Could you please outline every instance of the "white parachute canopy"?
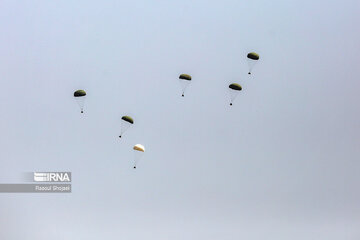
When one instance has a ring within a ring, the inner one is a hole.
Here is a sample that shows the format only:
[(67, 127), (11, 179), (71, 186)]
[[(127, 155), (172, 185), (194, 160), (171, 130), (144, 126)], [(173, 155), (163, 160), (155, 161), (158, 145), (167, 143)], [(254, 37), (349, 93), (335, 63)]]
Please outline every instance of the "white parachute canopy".
[(145, 147), (144, 146), (140, 144), (136, 144), (133, 148), (135, 156), (134, 157), (134, 167), (135, 169), (138, 162), (142, 157), (145, 151)]

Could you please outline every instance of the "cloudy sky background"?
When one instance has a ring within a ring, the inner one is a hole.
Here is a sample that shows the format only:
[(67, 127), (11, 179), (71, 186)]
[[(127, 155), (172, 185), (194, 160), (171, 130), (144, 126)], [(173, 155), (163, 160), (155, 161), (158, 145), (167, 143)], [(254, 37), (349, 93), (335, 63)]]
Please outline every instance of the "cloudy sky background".
[[(0, 238), (8, 240), (29, 239), (126, 239), (133, 240), (148, 239), (165, 240), (198, 239), (295, 240), (312, 239), (321, 240), (360, 239), (360, 161), (359, 54), (360, 32), (357, 25), (360, 21), (360, 4), (359, 0), (309, 1), (254, 0), (250, 1), (158, 1), (21, 1), (2, 0), (0, 6), (0, 180), (4, 183), (19, 182), (23, 172), (44, 171), (71, 171), (73, 175), (73, 192), (69, 194), (0, 194)], [(78, 89), (86, 89), (88, 96), (85, 105), (85, 112), (82, 116), (71, 94)], [(136, 170), (132, 169), (133, 144), (142, 143), (147, 151)], [(251, 77), (247, 75), (246, 53), (256, 51), (262, 56)], [(230, 82), (240, 83), (244, 89), (230, 108), (227, 87)], [(119, 140), (121, 115), (133, 116), (136, 124)], [(180, 73), (192, 73), (193, 79), (183, 99), (177, 78)]]

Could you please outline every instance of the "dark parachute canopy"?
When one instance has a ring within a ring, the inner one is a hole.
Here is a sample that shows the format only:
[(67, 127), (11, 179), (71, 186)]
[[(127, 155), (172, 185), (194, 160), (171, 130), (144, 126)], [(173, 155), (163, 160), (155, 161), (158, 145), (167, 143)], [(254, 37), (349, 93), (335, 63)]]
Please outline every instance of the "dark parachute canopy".
[(233, 83), (229, 85), (229, 88), (234, 90), (241, 91), (242, 89), (241, 85), (236, 83)]
[(232, 106), (233, 101), (234, 101), (238, 94), (242, 89), (241, 85), (237, 83), (233, 83), (229, 85), (230, 97), (230, 106)]
[(252, 53), (248, 53), (247, 58), (254, 60), (259, 60), (260, 57), (258, 56), (260, 55), (254, 52), (250, 52)]
[(188, 74), (181, 74), (179, 77), (180, 84), (182, 89), (182, 97), (184, 97), (184, 95), (185, 91), (192, 79), (192, 77)]
[(260, 58), (259, 54), (258, 54), (254, 52), (251, 52), (247, 54), (247, 58), (249, 67), (249, 70), (248, 74), (251, 74), (251, 72), (253, 68), (259, 59)]
[(122, 119), (123, 120), (131, 124), (135, 123), (134, 122), (133, 118), (132, 118), (129, 116), (123, 116)]
[(179, 80), (180, 79), (191, 81), (191, 79), (192, 79), (190, 75), (186, 74), (182, 74), (179, 76)]
[(82, 114), (83, 112), (84, 106), (86, 94), (87, 93), (83, 90), (78, 90), (74, 92), (74, 96), (80, 108), (81, 112)]
[(120, 137), (119, 135), (120, 139), (124, 133), (125, 132), (134, 124), (134, 121), (132, 117), (128, 116), (122, 116), (121, 121), (121, 126)]
[(86, 96), (86, 92), (83, 90), (78, 90), (74, 92), (74, 97), (81, 97)]

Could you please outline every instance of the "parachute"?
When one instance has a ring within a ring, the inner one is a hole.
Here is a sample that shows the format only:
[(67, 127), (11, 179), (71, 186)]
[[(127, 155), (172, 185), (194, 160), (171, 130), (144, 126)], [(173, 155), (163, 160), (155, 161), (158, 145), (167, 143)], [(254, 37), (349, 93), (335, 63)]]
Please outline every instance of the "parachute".
[(186, 89), (190, 83), (192, 79), (192, 77), (190, 75), (186, 74), (181, 74), (179, 77), (180, 84), (182, 89), (182, 97), (184, 97), (184, 94)]
[(134, 169), (136, 169), (136, 166), (138, 162), (141, 158), (143, 155), (145, 151), (145, 147), (144, 146), (140, 144), (136, 144), (133, 148), (135, 154), (134, 161)]
[(231, 103), (230, 101), (230, 106), (232, 106), (233, 101), (234, 101), (238, 94), (242, 89), (241, 85), (236, 83), (233, 83), (229, 85), (230, 97)]
[(121, 138), (123, 134), (126, 130), (128, 130), (129, 127), (134, 124), (134, 119), (129, 116), (123, 116), (121, 119), (121, 132), (119, 137)]
[(248, 74), (251, 74), (251, 72), (256, 63), (259, 59), (260, 58), (259, 54), (258, 54), (254, 52), (251, 52), (247, 54), (247, 58), (249, 67), (249, 70)]
[(74, 92), (74, 95), (75, 99), (77, 102), (80, 108), (81, 112), (82, 113), (83, 113), (84, 105), (86, 97), (86, 92), (83, 90), (78, 90)]

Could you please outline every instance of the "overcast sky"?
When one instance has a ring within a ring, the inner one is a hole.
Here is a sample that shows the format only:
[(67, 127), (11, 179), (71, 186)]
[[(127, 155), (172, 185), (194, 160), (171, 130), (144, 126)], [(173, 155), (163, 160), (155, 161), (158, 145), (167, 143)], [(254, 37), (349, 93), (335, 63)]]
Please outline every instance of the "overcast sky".
[[(252, 240), (360, 240), (360, 110), (359, 106), (360, 4), (359, 0), (311, 0), (193, 1), (187, 0), (177, 1), (89, 1), (25, 1), (1, 0), (0, 8), (0, 183), (20, 183), (23, 172), (46, 171), (71, 171), (73, 175), (73, 190), (71, 194), (0, 194), (0, 238), (6, 240), (32, 239), (77, 240), (119, 239), (136, 240), (231, 240), (235, 239)], [(147, 150), (135, 171), (132, 167), (133, 145), (141, 143)], [(227, 85), (232, 82), (240, 83), (244, 88), (230, 108)], [(77, 89), (87, 90), (85, 113), (81, 114), (72, 94)], [(183, 99), (177, 77), (182, 73), (189, 73), (194, 77)], [(119, 139), (121, 115), (131, 115), (136, 123)], [(249, 77), (246, 54), (251, 51), (259, 52), (261, 58)]]

